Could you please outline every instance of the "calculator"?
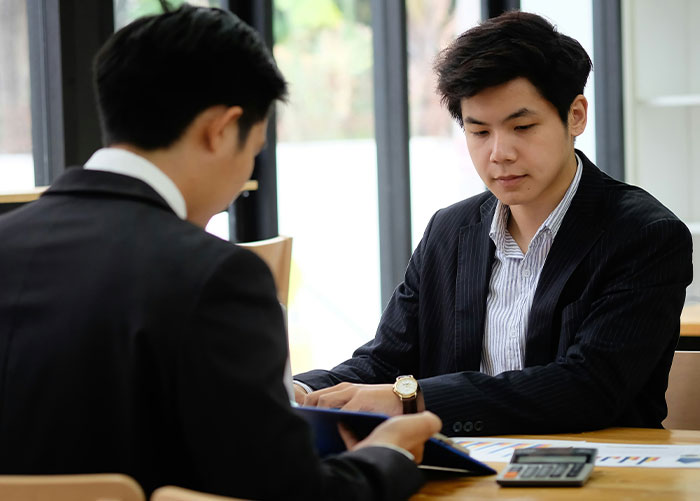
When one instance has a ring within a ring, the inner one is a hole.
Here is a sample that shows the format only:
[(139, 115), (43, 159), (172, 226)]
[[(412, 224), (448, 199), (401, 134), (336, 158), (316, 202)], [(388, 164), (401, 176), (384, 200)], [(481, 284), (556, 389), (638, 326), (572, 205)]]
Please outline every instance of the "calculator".
[(510, 462), (498, 476), (497, 481), (500, 485), (517, 487), (524, 486), (583, 486), (592, 473), (597, 452), (596, 448), (530, 448), (515, 450)]

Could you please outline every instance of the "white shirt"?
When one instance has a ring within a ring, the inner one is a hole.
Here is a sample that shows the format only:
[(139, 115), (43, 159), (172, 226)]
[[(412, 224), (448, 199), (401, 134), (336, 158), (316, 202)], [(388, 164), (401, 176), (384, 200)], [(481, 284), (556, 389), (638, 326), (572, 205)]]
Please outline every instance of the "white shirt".
[(488, 292), (480, 371), (489, 375), (496, 375), (506, 371), (523, 369), (528, 320), (538, 281), (549, 251), (578, 187), (582, 172), (582, 163), (577, 155), (577, 168), (575, 176), (561, 201), (539, 228), (532, 239), (525, 254), (521, 250), (508, 231), (507, 226), (510, 213), (509, 207), (498, 201), (489, 235), (496, 247), (495, 256)]
[(173, 181), (155, 165), (143, 157), (120, 148), (103, 148), (96, 151), (84, 165), (84, 169), (105, 171), (124, 175), (138, 179), (144, 182), (156, 191), (168, 204), (179, 218), (184, 220), (187, 216), (187, 209), (184, 197)]

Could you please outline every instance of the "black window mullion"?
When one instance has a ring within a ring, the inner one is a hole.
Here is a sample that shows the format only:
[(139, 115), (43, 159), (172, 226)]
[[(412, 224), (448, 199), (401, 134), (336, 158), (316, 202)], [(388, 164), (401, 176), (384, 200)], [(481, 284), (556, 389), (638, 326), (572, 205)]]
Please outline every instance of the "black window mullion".
[(372, 14), (373, 45), (375, 132), (377, 154), (381, 291), (381, 299), (383, 306), (387, 303), (396, 285), (402, 281), (411, 252), (411, 230), (408, 101), (406, 26), (406, 11), (404, 0), (371, 0)]
[[(276, 155), (276, 121), (274, 111), (269, 118), (268, 123), (266, 147), (256, 158), (252, 179), (258, 180), (258, 189), (241, 195), (229, 209), (230, 221), (229, 219), (230, 240), (241, 242), (255, 241), (273, 237), (278, 234), (277, 180)], [(273, 33), (272, 29), (273, 9), (272, 0), (228, 0), (227, 7), (244, 21), (257, 30), (271, 52), (273, 48)]]
[(60, 48), (60, 20), (58, 0), (27, 0), (27, 9), (30, 63), (31, 109), (32, 129), (32, 143), (35, 177), (35, 184), (39, 186), (50, 184), (64, 169), (64, 143), (62, 86)]
[(481, 7), (482, 19), (486, 19), (495, 17), (507, 11), (520, 9), (520, 0), (481, 0)]
[(33, 153), (35, 168), (35, 181), (37, 185), (48, 185), (69, 166), (83, 164), (92, 152), (101, 146), (99, 123), (92, 85), (91, 61), (99, 48), (113, 32), (113, 0), (93, 0), (86, 2), (79, 0), (27, 0), (29, 32)]
[(624, 163), (623, 78), (622, 55), (621, 12), (620, 0), (593, 0), (593, 34), (595, 69), (597, 77), (595, 81), (596, 139), (596, 164), (605, 172), (616, 179), (623, 180), (625, 176)]

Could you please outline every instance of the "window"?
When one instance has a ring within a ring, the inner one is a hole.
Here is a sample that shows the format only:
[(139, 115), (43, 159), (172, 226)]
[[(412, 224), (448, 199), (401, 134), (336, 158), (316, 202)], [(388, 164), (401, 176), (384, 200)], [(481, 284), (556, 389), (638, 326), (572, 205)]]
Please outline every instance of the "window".
[(293, 373), (314, 368), (329, 368), (347, 358), (356, 347), (373, 337), (380, 314), (379, 261), (376, 154), (373, 118), (372, 36), (369, 0), (334, 1), (330, 0), (278, 0), (274, 3), (275, 59), (290, 84), (290, 103), (278, 107), (277, 165), (279, 232), (294, 238), (288, 319)]
[(20, 190), (35, 186), (32, 150), (29, 58), (27, 12), (24, 2), (4, 1), (0, 4), (0, 76), (0, 191)]
[[(163, 2), (156, 0), (114, 0), (114, 14), (115, 30), (120, 29), (130, 22), (140, 17), (161, 13), (163, 12)], [(199, 6), (221, 7), (221, 0), (186, 0), (188, 4)], [(175, 8), (185, 3), (185, 0), (168, 0), (167, 2), (171, 7)]]
[[(564, 2), (557, 0), (521, 0), (521, 10), (538, 14), (546, 18), (557, 27), (558, 31), (577, 40), (586, 51), (593, 62), (594, 57), (593, 48), (593, 33), (592, 0), (571, 0)], [(581, 150), (594, 164), (596, 160), (595, 129), (595, 72), (591, 71), (584, 93), (588, 101), (588, 120), (585, 132), (576, 139), (576, 148)]]
[(407, 3), (407, 27), (410, 127), (411, 223), (413, 246), (418, 244), (431, 216), (439, 209), (483, 191), (484, 186), (471, 162), (463, 132), (442, 105), (436, 92), (436, 75), (432, 69), (436, 55), (459, 35), (479, 22), (481, 15), (481, 4), (480, 0), (437, 1), (415, 0)]

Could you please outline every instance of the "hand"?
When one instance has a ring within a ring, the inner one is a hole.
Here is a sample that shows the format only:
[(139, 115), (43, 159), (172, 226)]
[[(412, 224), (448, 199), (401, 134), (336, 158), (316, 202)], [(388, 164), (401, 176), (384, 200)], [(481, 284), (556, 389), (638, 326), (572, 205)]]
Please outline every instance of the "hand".
[[(392, 416), (401, 415), (403, 411), (403, 406), (398, 396), (393, 393), (393, 384), (376, 384), (372, 385), (364, 384), (341, 383), (335, 386), (312, 392), (305, 396), (303, 405), (330, 408), (339, 408), (344, 410), (355, 411), (375, 412)], [(417, 402), (418, 410), (421, 411), (425, 409), (424, 401), (421, 393), (419, 391)]]
[(307, 394), (306, 390), (301, 386), (295, 383), (293, 385), (294, 391), (294, 395), (296, 403), (300, 405), (304, 405), (305, 397), (306, 399)]
[(441, 420), (433, 413), (427, 411), (416, 414), (399, 416), (388, 419), (373, 430), (371, 434), (363, 440), (358, 442), (351, 432), (341, 425), (339, 428), (341, 436), (349, 450), (355, 450), (360, 448), (385, 444), (391, 444), (401, 447), (414, 455), (416, 464), (422, 463), (425, 442), (434, 434), (440, 431), (442, 424)]

